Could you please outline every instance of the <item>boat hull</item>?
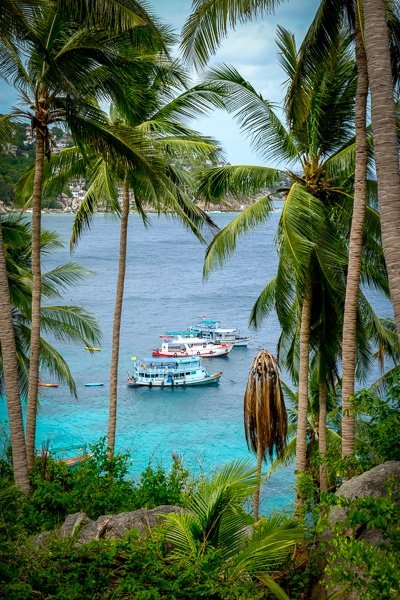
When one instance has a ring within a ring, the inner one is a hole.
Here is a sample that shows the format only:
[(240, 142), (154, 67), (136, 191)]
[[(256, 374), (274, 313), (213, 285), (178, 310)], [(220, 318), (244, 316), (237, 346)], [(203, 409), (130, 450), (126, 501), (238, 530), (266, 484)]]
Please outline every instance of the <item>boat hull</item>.
[(222, 373), (221, 371), (201, 380), (195, 381), (180, 381), (182, 380), (170, 381), (167, 380), (150, 382), (135, 381), (132, 379), (128, 379), (127, 385), (134, 388), (139, 387), (147, 387), (151, 388), (155, 387), (160, 388), (164, 388), (169, 387), (173, 388), (178, 387), (198, 386), (205, 385), (218, 384)]
[(158, 357), (181, 358), (192, 356), (204, 358), (204, 357), (208, 358), (220, 356), (227, 356), (232, 348), (232, 345), (227, 345), (227, 348), (218, 348), (210, 350), (208, 349), (202, 349), (196, 350), (192, 352), (184, 351), (169, 351), (161, 349), (153, 349), (152, 355)]

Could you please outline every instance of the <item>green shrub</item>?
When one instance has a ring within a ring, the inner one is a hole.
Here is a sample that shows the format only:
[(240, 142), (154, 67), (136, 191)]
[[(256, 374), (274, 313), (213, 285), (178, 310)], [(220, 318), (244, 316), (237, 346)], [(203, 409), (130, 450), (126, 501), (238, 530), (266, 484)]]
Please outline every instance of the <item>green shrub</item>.
[(386, 396), (384, 400), (368, 391), (362, 390), (355, 397), (355, 404), (359, 419), (356, 442), (356, 454), (364, 470), (368, 469), (387, 460), (400, 460), (400, 369), (396, 369), (387, 380)]
[(252, 581), (228, 583), (221, 578), (219, 569), (221, 560), (217, 553), (209, 552), (195, 565), (186, 561), (174, 562), (169, 561), (163, 528), (158, 528), (147, 538), (139, 540), (133, 531), (122, 540), (110, 541), (95, 541), (79, 547), (75, 546), (74, 540), (58, 540), (35, 550), (25, 543), (14, 566), (15, 572), (2, 580), (2, 597), (6, 600), (21, 600), (34, 597), (65, 600), (134, 598), (138, 600), (192, 600), (196, 599), (233, 600), (250, 600), (266, 597), (261, 589)]
[[(329, 551), (326, 572), (332, 587), (337, 586), (346, 593), (352, 592), (364, 600), (400, 600), (400, 574), (398, 568), (400, 561), (400, 507), (389, 488), (387, 497), (377, 498), (363, 498), (350, 500), (326, 497), (330, 504), (334, 503), (348, 508), (346, 520), (337, 523), (333, 532), (333, 538), (329, 540)], [(348, 534), (348, 532), (357, 532), (369, 529), (379, 529), (382, 535), (382, 543), (376, 546)]]
[[(179, 460), (175, 460), (169, 473), (159, 465), (154, 469), (150, 464), (142, 474), (138, 483), (128, 476), (131, 457), (128, 453), (120, 453), (110, 458), (108, 455), (106, 442), (104, 438), (89, 447), (90, 459), (69, 469), (62, 461), (57, 460), (45, 453), (37, 458), (31, 478), (32, 491), (28, 498), (19, 497), (18, 510), (8, 510), (5, 518), (10, 527), (22, 522), (27, 533), (34, 533), (55, 528), (65, 519), (66, 515), (81, 511), (86, 513), (91, 519), (96, 519), (101, 515), (132, 511), (143, 507), (152, 508), (162, 504), (184, 505), (187, 491), (189, 474)], [(1, 490), (6, 490), (13, 484), (12, 473), (7, 462), (0, 460), (0, 512), (1, 510)]]

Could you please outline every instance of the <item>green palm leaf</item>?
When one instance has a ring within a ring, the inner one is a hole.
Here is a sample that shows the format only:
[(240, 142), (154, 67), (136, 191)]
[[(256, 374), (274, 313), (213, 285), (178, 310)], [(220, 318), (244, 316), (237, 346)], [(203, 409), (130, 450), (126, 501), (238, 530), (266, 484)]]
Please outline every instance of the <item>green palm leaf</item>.
[(210, 55), (214, 53), (219, 46), (222, 39), (226, 34), (229, 27), (234, 28), (237, 23), (245, 22), (266, 12), (271, 12), (280, 0), (253, 0), (250, 5), (248, 0), (194, 0), (192, 7), (193, 11), (183, 28), (181, 47), (185, 60), (199, 69), (205, 66)]
[(259, 224), (266, 220), (272, 210), (272, 204), (269, 197), (263, 197), (247, 207), (224, 228), (216, 235), (207, 249), (203, 270), (204, 277), (207, 277), (212, 270), (218, 265), (222, 265), (225, 260), (230, 256), (235, 249), (238, 236), (249, 231)]

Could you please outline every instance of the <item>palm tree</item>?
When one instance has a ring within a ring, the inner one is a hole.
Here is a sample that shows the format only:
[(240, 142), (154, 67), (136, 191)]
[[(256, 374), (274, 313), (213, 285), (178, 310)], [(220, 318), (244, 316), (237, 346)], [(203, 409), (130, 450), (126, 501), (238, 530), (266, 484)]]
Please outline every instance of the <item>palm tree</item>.
[(228, 464), (219, 471), (212, 481), (206, 482), (191, 496), (186, 512), (169, 514), (165, 517), (168, 528), (167, 539), (172, 545), (170, 555), (172, 559), (181, 559), (197, 563), (208, 550), (213, 548), (218, 550), (222, 559), (221, 576), (225, 579), (234, 581), (241, 578), (256, 577), (268, 586), (275, 596), (281, 600), (288, 600), (287, 596), (271, 575), (284, 563), (290, 552), (303, 537), (301, 529), (294, 521), (286, 520), (279, 514), (258, 523), (257, 527), (248, 532), (253, 520), (243, 509), (243, 503), (250, 494), (254, 493), (258, 480), (255, 469), (251, 469), (246, 463), (239, 461)]
[(257, 456), (257, 464), (256, 471), (258, 480), (254, 495), (254, 520), (258, 521), (259, 516), (260, 482), (262, 461), (266, 459), (267, 452), (271, 459), (275, 451), (278, 456), (282, 456), (286, 445), (287, 425), (287, 417), (285, 404), (280, 382), (279, 367), (274, 357), (266, 350), (261, 350), (253, 360), (250, 370), (244, 397), (244, 424), (246, 441), (248, 446)]
[[(26, 395), (28, 387), (32, 281), (30, 269), (31, 251), (31, 239), (30, 224), (22, 220), (19, 216), (7, 215), (0, 218), (4, 242), (7, 273), (9, 284), (14, 332), (18, 364), (19, 386), (20, 392)], [(88, 274), (87, 270), (73, 263), (67, 263), (43, 274), (42, 281), (42, 293), (47, 303), (41, 309), (42, 330), (57, 340), (73, 343), (93, 345), (99, 342), (100, 331), (96, 320), (81, 307), (64, 305), (60, 306), (50, 304), (51, 299), (60, 298), (63, 291), (70, 286), (75, 285)], [(67, 384), (72, 394), (76, 396), (76, 387), (67, 363), (49, 341), (41, 337), (40, 367)], [(49, 252), (62, 245), (57, 235), (45, 230), (41, 234), (41, 253)], [(0, 358), (0, 384), (3, 379), (2, 352)]]
[[(352, 402), (354, 391), (356, 320), (361, 258), (367, 194), (366, 185), (368, 149), (366, 139), (366, 127), (368, 83), (368, 74), (372, 75), (373, 83), (371, 87), (373, 128), (380, 131), (377, 147), (379, 155), (378, 173), (382, 172), (380, 186), (380, 203), (385, 217), (382, 228), (386, 260), (389, 270), (392, 301), (399, 335), (400, 331), (400, 293), (399, 276), (400, 251), (395, 241), (399, 239), (400, 225), (399, 203), (396, 196), (400, 181), (399, 175), (396, 114), (394, 105), (392, 71), (397, 79), (398, 63), (398, 18), (393, 3), (380, 0), (367, 0), (361, 4), (352, 0), (321, 0), (318, 10), (302, 45), (303, 58), (309, 56), (308, 65), (312, 70), (319, 67), (325, 51), (345, 21), (355, 38), (357, 73), (356, 111), (355, 115), (356, 153), (354, 180), (354, 207), (351, 236), (349, 242), (349, 263), (343, 332), (343, 456), (353, 455), (355, 442), (354, 413)], [(244, 3), (234, 0), (227, 2), (219, 0), (199, 0), (183, 29), (182, 46), (184, 56), (199, 68), (204, 67), (210, 55), (214, 53), (230, 27), (234, 28), (237, 22), (245, 22), (273, 9), (278, 2), (254, 0)], [(368, 30), (364, 34), (362, 13), (364, 13)], [(296, 78), (293, 78), (293, 87), (296, 94)], [(389, 27), (390, 43), (388, 37), (388, 23)], [(383, 73), (385, 83), (382, 87)]]
[[(41, 278), (40, 245), (41, 207), (43, 180), (44, 159), (50, 157), (52, 140), (49, 131), (50, 123), (64, 122), (75, 138), (81, 143), (88, 141), (95, 147), (127, 150), (126, 141), (115, 138), (106, 127), (102, 114), (93, 98), (123, 98), (125, 85), (131, 71), (140, 67), (124, 56), (128, 44), (144, 44), (148, 47), (162, 49), (161, 34), (155, 39), (145, 31), (146, 27), (137, 27), (138, 21), (142, 26), (145, 11), (141, 8), (140, 19), (134, 19), (134, 26), (122, 31), (109, 29), (107, 19), (99, 16), (97, 20), (92, 17), (79, 22), (65, 11), (63, 4), (52, 3), (44, 10), (35, 11), (32, 26), (39, 39), (17, 49), (12, 47), (3, 48), (3, 74), (11, 79), (22, 98), (29, 108), (15, 110), (13, 115), (30, 120), (35, 134), (35, 171), (32, 195), (32, 322), (30, 352), (30, 364), (26, 436), (28, 467), (32, 467), (34, 456), (37, 398), (40, 352)], [(145, 22), (152, 23), (149, 16)], [(128, 151), (127, 160), (132, 159)], [(153, 24), (151, 30), (157, 30)], [(130, 6), (124, 2), (122, 6)]]
[[(368, 79), (367, 62), (364, 46), (363, 19), (360, 4), (350, 0), (335, 2), (328, 0), (322, 0), (315, 17), (302, 44), (301, 51), (300, 70), (304, 72), (308, 69), (314, 70), (319, 63), (325, 51), (329, 51), (330, 44), (345, 21), (350, 32), (354, 32), (357, 76), (355, 123), (356, 142), (355, 147), (354, 200), (351, 231), (349, 241), (349, 259), (343, 325), (343, 354), (342, 358), (343, 370), (342, 384), (343, 412), (343, 456), (354, 456), (355, 440), (355, 424), (352, 398), (354, 394), (356, 357), (356, 332), (358, 300), (367, 200), (368, 143), (367, 138), (367, 111)], [(397, 66), (398, 55), (398, 18), (389, 2), (386, 16), (391, 32), (391, 47), (393, 59)], [(293, 78), (294, 97), (297, 77)], [(286, 101), (291, 102), (290, 91)]]
[[(263, 157), (272, 156), (288, 163), (286, 175), (292, 182), (291, 188), (284, 190), (286, 198), (278, 231), (280, 259), (277, 280), (280, 295), (277, 303), (278, 315), (283, 329), (290, 328), (292, 320), (292, 302), (296, 300), (301, 321), (299, 342), (301, 353), (299, 372), (299, 413), (296, 470), (304, 471), (306, 463), (306, 443), (310, 323), (313, 306), (312, 291), (323, 281), (328, 289), (335, 290), (342, 285), (339, 274), (347, 264), (345, 237), (337, 235), (337, 224), (343, 220), (350, 197), (348, 180), (354, 167), (354, 133), (353, 126), (355, 79), (354, 65), (348, 50), (348, 41), (343, 37), (339, 37), (331, 55), (327, 55), (324, 69), (317, 71), (300, 81), (297, 89), (296, 108), (287, 130), (270, 105), (234, 69), (226, 67), (212, 70), (210, 80), (228, 90), (226, 103)], [(274, 185), (282, 179), (282, 170), (266, 167), (229, 166), (209, 169), (200, 182), (200, 192), (209, 198), (217, 199), (228, 193), (247, 195)], [(265, 220), (271, 211), (271, 195), (267, 194), (246, 209), (216, 236), (208, 248), (204, 267), (205, 275), (235, 249), (237, 236)], [(280, 27), (278, 37), (282, 64), (290, 81), (298, 71), (298, 55), (293, 36)], [(263, 293), (267, 300), (269, 296), (267, 288)]]
[[(16, 485), (26, 492), (29, 492), (29, 480), (27, 464), (26, 450), (18, 376), (18, 369), (16, 347), (13, 326), (13, 322), (4, 243), (1, 221), (0, 224), (0, 346), (3, 358), (3, 369), (11, 442), (13, 468)], [(6, 143), (10, 136), (11, 126), (8, 117), (0, 117), (0, 144)]]
[(364, 40), (367, 59), (371, 93), (371, 113), (378, 184), (378, 195), (382, 226), (382, 241), (389, 278), (389, 282), (398, 335), (400, 336), (400, 246), (398, 242), (400, 234), (400, 201), (399, 197), (400, 179), (398, 152), (397, 124), (393, 85), (393, 81), (388, 30), (386, 18), (386, 3), (381, 0), (362, 0), (364, 14), (365, 30)]
[[(159, 212), (173, 213), (203, 241), (199, 228), (203, 224), (214, 225), (209, 217), (191, 201), (188, 192), (194, 188), (190, 175), (177, 164), (178, 159), (198, 157), (216, 159), (219, 149), (213, 140), (200, 135), (184, 125), (182, 118), (205, 110), (220, 101), (218, 94), (198, 86), (173, 97), (178, 89), (187, 86), (186, 79), (179, 63), (156, 63), (148, 69), (147, 76), (141, 75), (135, 88), (136, 95), (128, 105), (117, 110), (112, 108), (110, 116), (110, 127), (123, 127), (130, 137), (132, 146), (137, 156), (135, 169), (126, 166), (126, 161), (119, 159), (110, 160), (109, 156), (98, 154), (90, 156), (89, 149), (84, 155), (77, 153), (77, 149), (69, 149), (54, 157), (52, 185), (59, 185), (71, 176), (82, 176), (87, 178), (88, 190), (78, 209), (73, 227), (71, 246), (76, 244), (84, 228), (89, 226), (93, 212), (100, 203), (106, 203), (107, 207), (121, 216), (120, 252), (113, 328), (110, 379), (108, 446), (110, 453), (114, 453), (116, 429), (118, 368), (120, 330), (126, 261), (127, 234), (131, 192), (133, 203), (146, 225), (148, 220), (144, 207), (151, 205)], [(117, 186), (122, 187), (122, 205), (118, 203)], [(159, 160), (156, 169), (150, 169), (155, 159)], [(122, 115), (124, 109), (127, 115)]]

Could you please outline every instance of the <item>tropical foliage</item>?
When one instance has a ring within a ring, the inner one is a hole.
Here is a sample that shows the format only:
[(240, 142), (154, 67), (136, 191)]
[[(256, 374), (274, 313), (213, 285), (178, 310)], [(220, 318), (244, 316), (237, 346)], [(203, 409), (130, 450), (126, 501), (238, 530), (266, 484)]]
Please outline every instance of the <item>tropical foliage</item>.
[[(26, 396), (28, 385), (32, 282), (31, 269), (31, 239), (30, 224), (17, 216), (4, 216), (0, 218), (3, 236), (11, 301), (13, 309), (13, 319), (19, 369), (20, 392)], [(89, 275), (87, 270), (73, 263), (56, 267), (42, 276), (42, 293), (46, 303), (41, 308), (43, 333), (56, 340), (69, 343), (96, 345), (100, 338), (100, 330), (96, 320), (81, 307), (65, 305), (59, 306), (50, 304), (52, 299), (59, 299), (64, 291)], [(62, 356), (50, 342), (42, 337), (40, 359), (41, 370), (50, 374), (68, 385), (72, 394), (76, 395), (76, 386), (68, 366)], [(57, 235), (45, 230), (41, 234), (41, 252), (48, 253), (62, 245)], [(2, 364), (0, 361), (0, 380), (3, 384)]]

